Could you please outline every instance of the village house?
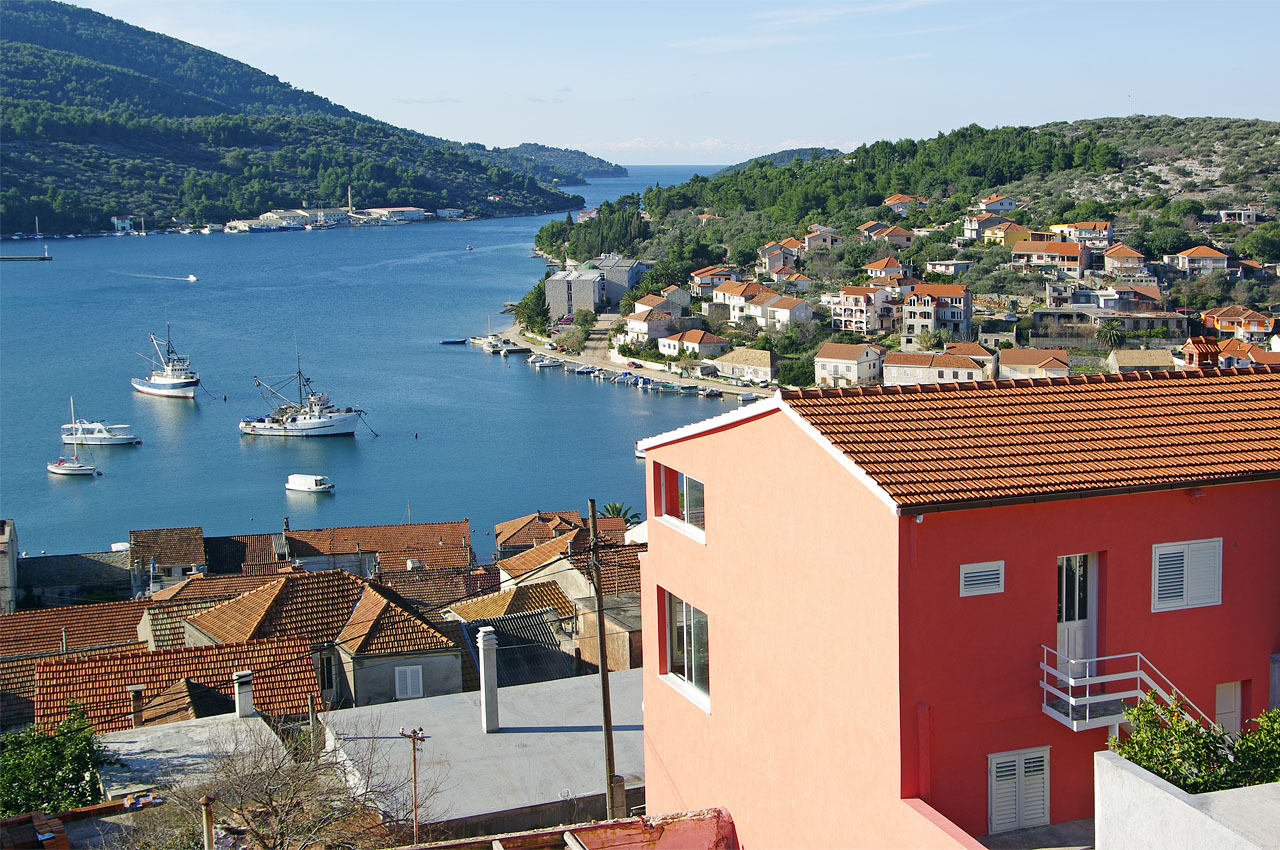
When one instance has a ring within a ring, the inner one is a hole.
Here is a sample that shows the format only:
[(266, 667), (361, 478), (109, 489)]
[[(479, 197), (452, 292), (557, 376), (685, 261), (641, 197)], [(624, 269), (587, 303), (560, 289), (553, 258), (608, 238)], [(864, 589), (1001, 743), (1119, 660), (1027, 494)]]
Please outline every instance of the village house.
[(886, 289), (880, 287), (860, 286), (845, 286), (829, 302), (831, 309), (831, 326), (834, 331), (847, 330), (867, 335), (881, 331), (892, 327), (893, 309), (889, 306), (890, 294)]
[(981, 199), (975, 204), (974, 209), (980, 212), (987, 212), (998, 213), (1010, 211), (1016, 208), (1016, 202), (1009, 197), (998, 194), (993, 194)]
[(777, 376), (777, 371), (783, 359), (771, 351), (764, 349), (738, 348), (710, 361), (720, 376), (755, 383), (766, 383), (774, 381)]
[(1107, 221), (1084, 221), (1051, 225), (1049, 230), (1070, 241), (1086, 245), (1096, 249), (1105, 249), (1112, 244), (1112, 223)]
[(1103, 268), (1104, 274), (1109, 276), (1132, 275), (1139, 275), (1147, 273), (1146, 258), (1142, 253), (1121, 242), (1117, 242), (1109, 247), (1104, 253)]
[(1203, 311), (1200, 318), (1205, 328), (1214, 331), (1218, 337), (1231, 336), (1246, 342), (1265, 344), (1271, 333), (1274, 322), (1272, 318), (1252, 309), (1237, 305), (1232, 305)]
[(427, 563), (438, 566), (468, 566), (475, 562), (471, 547), (469, 520), (460, 521), (341, 527), (314, 529), (293, 529), (286, 525), (283, 535), (284, 544), (283, 559), (305, 570), (316, 571), (338, 569), (366, 578), (381, 570), (403, 569), (408, 558), (427, 559)]
[(739, 321), (744, 313), (747, 303), (761, 295), (781, 295), (763, 284), (753, 282), (727, 282), (716, 287), (712, 294), (712, 304), (726, 304), (729, 309), (729, 321), (735, 323)]
[(872, 383), (881, 380), (886, 350), (883, 346), (871, 344), (847, 344), (827, 342), (815, 354), (815, 376), (817, 385), (821, 387), (838, 387)]
[(1218, 211), (1220, 222), (1227, 223), (1256, 224), (1257, 220), (1257, 211), (1253, 209), (1238, 209), (1222, 210)]
[(545, 542), (586, 527), (586, 522), (578, 510), (566, 511), (540, 511), (498, 523), (494, 527), (493, 533), (496, 550), (493, 557), (495, 561), (505, 559)]
[(1032, 311), (1032, 322), (1031, 335), (1033, 340), (1039, 337), (1059, 338), (1072, 337), (1085, 341), (1094, 340), (1097, 329), (1104, 321), (1115, 321), (1126, 334), (1138, 331), (1164, 331), (1164, 339), (1185, 338), (1188, 319), (1182, 314), (1163, 311), (1126, 312), (1101, 308), (1088, 305), (1073, 305), (1068, 307), (1036, 309)]
[(1061, 349), (1013, 348), (1000, 350), (997, 376), (1000, 380), (1011, 379), (1042, 378), (1058, 378), (1068, 376), (1070, 372), (1068, 351)]
[(1201, 276), (1219, 270), (1226, 271), (1228, 267), (1228, 255), (1211, 247), (1200, 245), (1183, 251), (1177, 254), (1163, 256), (1163, 263), (1191, 277)]
[(975, 265), (977, 261), (971, 260), (939, 260), (926, 262), (926, 272), (957, 277), (967, 272)]
[(675, 326), (679, 320), (668, 311), (648, 309), (643, 311), (633, 313), (625, 317), (625, 331), (614, 338), (616, 344), (644, 345), (649, 339), (659, 339), (675, 332)]
[(803, 247), (806, 252), (820, 246), (831, 248), (837, 247), (843, 244), (843, 237), (827, 226), (813, 225), (803, 238)]
[(693, 294), (703, 297), (710, 297), (714, 289), (721, 284), (740, 279), (738, 273), (723, 265), (702, 268), (691, 273), (690, 287)]
[(642, 314), (650, 310), (660, 310), (678, 317), (682, 312), (682, 307), (679, 303), (668, 300), (665, 295), (649, 294), (634, 301), (633, 311), (638, 314)]
[(812, 279), (803, 273), (792, 270), (785, 274), (775, 272), (773, 276), (775, 282), (782, 284), (787, 291), (802, 292), (807, 292), (812, 281)]
[(1113, 349), (1106, 359), (1109, 370), (1113, 373), (1174, 371), (1178, 365), (1169, 349)]
[(1163, 295), (1157, 285), (1145, 286), (1118, 284), (1094, 289), (1083, 286), (1076, 286), (1070, 293), (1069, 299), (1064, 302), (1074, 305), (1091, 305), (1105, 309), (1126, 312), (1134, 312), (1158, 309), (1163, 305)]
[(915, 239), (915, 234), (911, 231), (901, 227), (894, 225), (876, 231), (869, 234), (871, 239), (875, 241), (885, 241), (903, 247), (909, 247)]
[(970, 342), (949, 342), (944, 345), (943, 354), (953, 356), (966, 357), (972, 360), (982, 368), (982, 373), (979, 379), (994, 380), (999, 373), (999, 365), (1001, 354), (999, 349), (988, 348), (978, 343)]
[(1180, 347), (1184, 360), (1183, 368), (1189, 370), (1224, 368), (1246, 368), (1252, 366), (1280, 366), (1280, 351), (1271, 351), (1257, 345), (1234, 338), (1218, 339), (1211, 337), (1191, 337)]
[(985, 243), (996, 244), (1011, 247), (1019, 242), (1033, 240), (1032, 230), (1013, 221), (1007, 221), (985, 229), (981, 237)]
[[(1118, 710), (1154, 687), (1176, 688), (1196, 722), (1237, 725), (1265, 711), (1276, 683), (1277, 622), (1280, 479), (1274, 423), (1280, 416), (1280, 368), (1133, 376), (1089, 375), (969, 386), (785, 391), (776, 397), (639, 442), (645, 451), (649, 544), (643, 570), (646, 805), (649, 815), (716, 804), (732, 812), (743, 847), (978, 847), (971, 838), (1087, 818), (1094, 812), (1093, 759), (1123, 722)], [(815, 626), (803, 651), (797, 651), (791, 611)], [(788, 464), (742, 463), (765, 446)], [(946, 650), (963, 633), (963, 659)]]
[(1091, 261), (1091, 251), (1087, 246), (1072, 242), (1024, 241), (1012, 246), (1012, 264), (1023, 266), (1055, 278), (1067, 277), (1074, 279), (1081, 278), (1084, 271), (1089, 269)]
[(807, 322), (813, 319), (812, 305), (804, 299), (772, 293), (761, 293), (747, 303), (743, 311), (744, 315), (755, 318), (761, 328), (771, 329), (785, 327), (795, 322)]
[(984, 367), (970, 357), (948, 354), (896, 352), (886, 354), (883, 363), (883, 382), (885, 386), (953, 383), (985, 380)]
[(131, 530), (129, 534), (129, 553), (130, 567), (140, 576), (140, 584), (147, 588), (149, 592), (162, 589), (206, 570), (203, 530), (200, 526), (155, 529)]
[(676, 357), (688, 354), (695, 359), (704, 359), (717, 357), (722, 354), (729, 343), (724, 339), (701, 329), (694, 329), (660, 339), (658, 343), (659, 352), (667, 356)]
[(929, 201), (925, 198), (918, 196), (899, 193), (896, 193), (887, 197), (883, 200), (881, 205), (889, 207), (897, 214), (901, 216), (905, 216), (911, 204), (921, 207), (926, 207)]
[(803, 246), (800, 241), (791, 236), (779, 242), (770, 242), (758, 249), (759, 259), (758, 267), (763, 271), (771, 271), (783, 266), (794, 266), (801, 256)]
[(946, 331), (955, 339), (968, 339), (972, 331), (972, 301), (968, 288), (962, 284), (920, 284), (914, 286), (905, 296), (901, 340), (903, 350), (912, 350), (918, 348), (918, 336), (926, 331)]
[(891, 256), (882, 258), (862, 266), (863, 271), (872, 278), (881, 278), (893, 275), (906, 275), (910, 273), (909, 268), (904, 268), (903, 264), (895, 257)]
[(670, 284), (661, 291), (661, 297), (683, 313), (691, 306), (692, 300), (690, 291), (674, 284)]
[(863, 241), (869, 241), (873, 239), (877, 233), (889, 229), (890, 225), (874, 220), (870, 220), (857, 227), (857, 229)]
[(973, 216), (966, 216), (964, 220), (963, 239), (970, 241), (975, 241), (983, 238), (985, 232), (995, 226), (1011, 222), (1011, 220), (990, 212), (983, 212)]

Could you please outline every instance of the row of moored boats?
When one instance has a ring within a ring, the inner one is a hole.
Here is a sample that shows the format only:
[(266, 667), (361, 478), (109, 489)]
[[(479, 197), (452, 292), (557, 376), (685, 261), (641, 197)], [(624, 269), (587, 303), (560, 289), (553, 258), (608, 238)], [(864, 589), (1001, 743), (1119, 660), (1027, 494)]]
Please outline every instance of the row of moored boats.
[(525, 361), (536, 369), (551, 369), (560, 368), (564, 370), (617, 384), (633, 386), (639, 389), (671, 394), (694, 395), (711, 398), (719, 398), (723, 395), (721, 390), (711, 387), (702, 387), (692, 384), (677, 384), (673, 382), (660, 381), (628, 371), (615, 372), (588, 364), (580, 364), (545, 355), (535, 354)]

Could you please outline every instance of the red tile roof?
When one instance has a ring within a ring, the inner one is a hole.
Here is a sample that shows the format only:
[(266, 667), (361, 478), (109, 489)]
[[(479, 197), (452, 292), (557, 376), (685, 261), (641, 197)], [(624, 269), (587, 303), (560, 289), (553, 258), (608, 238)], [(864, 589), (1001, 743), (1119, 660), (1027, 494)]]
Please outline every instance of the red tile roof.
[(393, 551), (414, 548), (428, 548), (439, 543), (470, 546), (470, 533), (469, 520), (460, 521), (369, 526), (341, 527), (311, 530), (295, 529), (286, 532), (290, 555), (296, 557), (354, 553), (358, 547), (363, 552)]
[(495, 543), (499, 546), (531, 546), (550, 539), (574, 528), (583, 527), (584, 523), (580, 511), (541, 511), (496, 524), (494, 528)]
[(130, 549), (129, 556), (131, 564), (147, 565), (154, 556), (156, 565), (203, 564), (206, 559), (202, 526), (131, 530), (129, 534)]
[(310, 651), (303, 642), (295, 640), (266, 640), (247, 643), (214, 645), (148, 652), (138, 652), (44, 662), (37, 667), (36, 722), (55, 725), (65, 717), (69, 700), (83, 707), (98, 733), (131, 728), (131, 699), (127, 686), (144, 685), (143, 698), (146, 703), (183, 677), (206, 686), (225, 696), (233, 696), (232, 673), (245, 670), (253, 671), (252, 687), (255, 707), (264, 714), (275, 717), (304, 716), (312, 704), (319, 708), (319, 691)]
[(855, 361), (859, 360), (866, 351), (870, 349), (879, 354), (884, 354), (886, 349), (880, 346), (871, 344), (847, 344), (831, 342), (825, 342), (815, 355), (815, 359), (829, 359)]
[[(628, 592), (638, 592), (640, 588), (640, 568), (639, 555), (647, 551), (647, 543), (601, 546), (598, 551), (598, 561), (600, 565), (602, 591), (603, 595), (615, 595)], [(589, 552), (581, 551), (570, 556), (570, 561), (589, 581), (592, 577)]]
[(407, 562), (412, 559), (418, 560), (423, 568), (468, 568), (474, 563), (474, 554), (471, 547), (454, 544), (441, 544), (420, 549), (392, 550), (379, 551), (377, 558), (380, 571), (387, 572), (407, 569)]
[(1015, 348), (1000, 350), (1000, 365), (1019, 366), (1042, 366), (1055, 361), (1067, 366), (1069, 362), (1069, 356), (1067, 350), (1057, 349)]
[(496, 567), (488, 565), (461, 571), (449, 569), (429, 569), (381, 573), (374, 582), (390, 589), (404, 598), (433, 611), (466, 597), (495, 590), (501, 580)]
[(1128, 258), (1145, 259), (1143, 254), (1122, 242), (1117, 242), (1111, 246), (1104, 252), (1104, 256), (1111, 258), (1121, 257)]
[(963, 298), (968, 291), (967, 286), (963, 284), (931, 284), (922, 283), (914, 285), (909, 295), (920, 296), (926, 296), (932, 298)]
[(783, 391), (782, 400), (867, 474), (904, 513), (1136, 489), (1151, 489), (1248, 480), (1280, 480), (1280, 367), (1260, 366), (1247, 369), (1093, 375), (1008, 381), (831, 390)]
[(704, 330), (698, 329), (693, 329), (665, 338), (674, 341), (700, 345), (723, 344), (728, 341)]
[(267, 574), (226, 575), (214, 576), (198, 574), (176, 584), (153, 593), (150, 598), (154, 600), (187, 600), (204, 598), (229, 599), (261, 586), (274, 578), (280, 569), (293, 569), (291, 562), (272, 562), (276, 567)]
[(263, 533), (259, 534), (206, 537), (204, 543), (207, 565), (210, 572), (225, 574), (238, 572), (244, 563), (261, 563), (278, 559), (273, 541), (279, 534)]
[(1079, 243), (1071, 242), (1021, 241), (1012, 247), (1012, 255), (1038, 253), (1079, 258), (1082, 248)]
[(977, 343), (966, 343), (947, 343), (944, 347), (944, 354), (961, 356), (973, 358), (988, 358), (994, 355), (992, 351)]
[(373, 585), (367, 585), (336, 641), (343, 649), (352, 654), (384, 654), (440, 650), (452, 648), (454, 643), (425, 622), (391, 601), (385, 594)]
[(566, 620), (574, 616), (574, 606), (554, 580), (517, 585), (489, 594), (468, 599), (450, 606), (450, 610), (466, 621), (471, 621), (552, 608), (560, 619)]
[(1177, 256), (1192, 258), (1227, 258), (1226, 254), (1210, 247), (1206, 246), (1196, 246), (1178, 253)]
[(134, 641), (95, 647), (81, 647), (66, 653), (51, 652), (0, 657), (0, 729), (11, 729), (34, 723), (34, 699), (36, 691), (36, 669), (38, 664), (47, 661), (68, 658), (79, 658), (127, 652), (145, 651), (148, 647), (144, 642)]
[(874, 270), (885, 269), (902, 269), (902, 265), (895, 257), (889, 256), (865, 265), (861, 268)]
[(130, 600), (118, 602), (65, 606), (0, 615), (0, 656), (61, 651), (64, 631), (68, 649), (126, 643), (138, 640), (137, 627), (149, 600)]
[(1271, 323), (1271, 318), (1259, 312), (1249, 308), (1237, 305), (1232, 305), (1204, 311), (1201, 315), (1206, 318), (1221, 319), (1238, 319), (1246, 321)]
[(495, 565), (512, 578), (518, 578), (550, 562), (563, 557), (571, 551), (586, 547), (588, 543), (588, 535), (585, 530), (579, 529), (542, 543), (504, 559), (497, 561)]

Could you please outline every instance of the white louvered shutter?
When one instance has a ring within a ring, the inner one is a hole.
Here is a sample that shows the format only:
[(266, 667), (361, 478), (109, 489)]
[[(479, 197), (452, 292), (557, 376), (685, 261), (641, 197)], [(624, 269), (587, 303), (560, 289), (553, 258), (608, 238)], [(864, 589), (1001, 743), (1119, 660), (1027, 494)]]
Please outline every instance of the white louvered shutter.
[(1186, 600), (1186, 552), (1184, 547), (1159, 547), (1155, 553), (1153, 600), (1153, 610), (1162, 610), (1184, 605)]
[(990, 808), (989, 832), (994, 833), (1017, 828), (1019, 823), (1018, 789), (1019, 767), (1019, 756), (1009, 756), (994, 759), (990, 766), (990, 786), (989, 790)]
[(1048, 755), (1043, 753), (1023, 756), (1019, 792), (1019, 828), (1049, 824), (1048, 804)]
[(397, 699), (403, 699), (408, 698), (409, 690), (409, 667), (397, 667), (395, 670), (395, 693)]
[(1188, 543), (1187, 564), (1187, 604), (1193, 606), (1219, 604), (1221, 600), (1221, 539)]

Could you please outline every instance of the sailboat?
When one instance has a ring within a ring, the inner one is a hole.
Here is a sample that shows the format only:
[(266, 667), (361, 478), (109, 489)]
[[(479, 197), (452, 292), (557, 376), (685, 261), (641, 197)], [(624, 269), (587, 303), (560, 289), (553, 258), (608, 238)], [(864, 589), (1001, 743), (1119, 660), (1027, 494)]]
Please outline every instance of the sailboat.
[[(78, 475), (91, 476), (97, 474), (96, 466), (81, 462), (78, 458), (78, 444), (72, 443), (73, 450), (71, 457), (59, 457), (57, 461), (46, 464), (47, 471), (54, 474), (71, 476)], [(75, 423), (74, 400), (71, 396), (70, 403), (72, 421)]]
[(148, 334), (160, 360), (155, 361), (145, 355), (138, 354), (159, 368), (154, 369), (148, 378), (131, 378), (131, 384), (139, 392), (150, 395), (190, 399), (194, 398), (196, 388), (199, 384), (199, 374), (191, 370), (189, 358), (178, 354), (172, 344), (167, 322), (166, 327), (166, 346), (162, 352), (155, 334)]
[[(354, 436), (356, 423), (364, 413), (363, 409), (348, 407), (340, 410), (332, 403), (328, 394), (314, 391), (310, 380), (302, 372), (298, 355), (298, 371), (273, 386), (255, 376), (254, 384), (274, 396), (279, 404), (270, 415), (263, 417), (245, 417), (238, 425), (241, 434), (285, 437)], [(295, 401), (279, 392), (279, 387), (294, 383), (298, 386), (298, 399)]]

